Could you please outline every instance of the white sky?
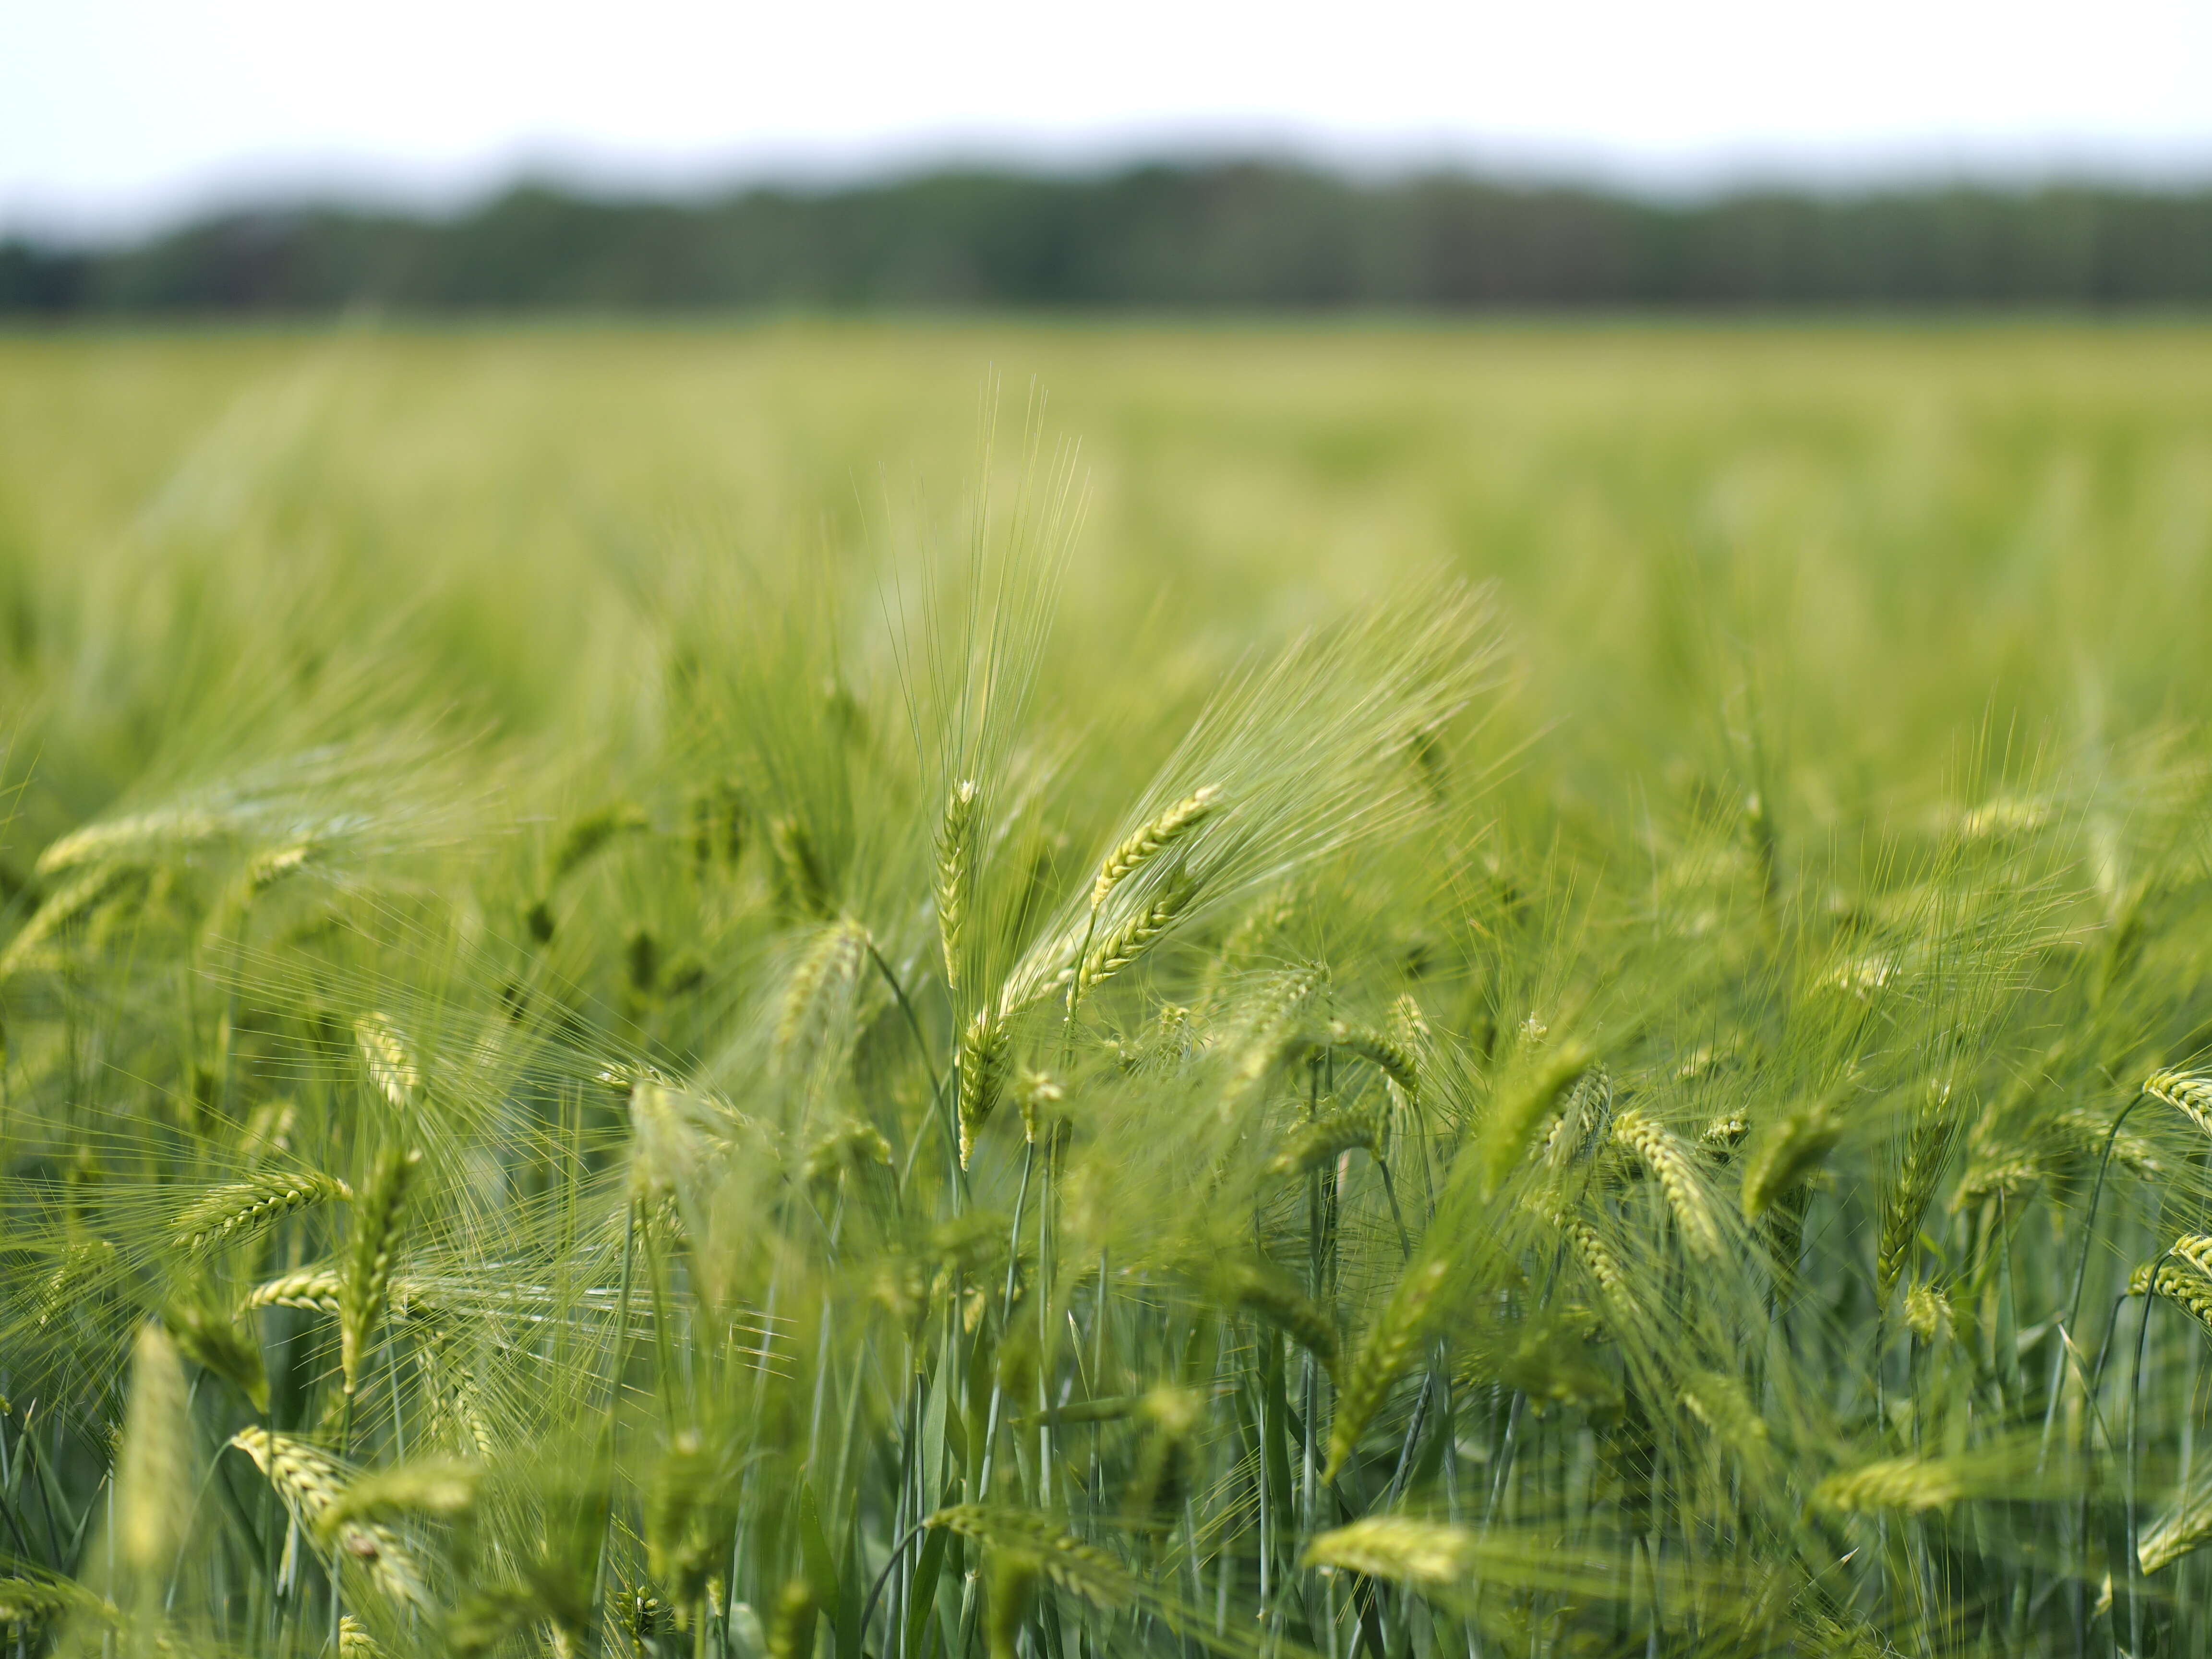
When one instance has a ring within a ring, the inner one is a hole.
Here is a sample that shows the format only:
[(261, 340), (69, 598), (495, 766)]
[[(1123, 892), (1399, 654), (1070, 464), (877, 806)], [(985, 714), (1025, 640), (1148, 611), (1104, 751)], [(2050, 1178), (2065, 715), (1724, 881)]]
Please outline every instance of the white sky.
[(956, 155), (1058, 165), (1193, 149), (1284, 148), (1367, 165), (1442, 159), (1686, 188), (1749, 175), (1845, 179), (1914, 171), (2027, 177), (2055, 172), (2212, 178), (2212, 0), (1368, 0), (1323, 9), (1286, 0), (0, 0), (0, 227), (127, 233), (222, 201), (322, 191), (451, 203), (533, 167), (611, 183), (676, 186), (732, 177), (880, 170)]

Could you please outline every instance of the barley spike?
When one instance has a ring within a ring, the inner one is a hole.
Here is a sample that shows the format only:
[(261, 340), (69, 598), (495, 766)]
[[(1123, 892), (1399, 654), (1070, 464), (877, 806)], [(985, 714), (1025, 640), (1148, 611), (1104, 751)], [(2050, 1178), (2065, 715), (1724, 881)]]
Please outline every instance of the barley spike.
[(1219, 791), (1210, 785), (1169, 807), (1129, 835), (1109, 854), (1094, 884), (1090, 905), (1094, 913), (1103, 906), (1115, 887), (1152, 859), (1200, 824), (1215, 809)]

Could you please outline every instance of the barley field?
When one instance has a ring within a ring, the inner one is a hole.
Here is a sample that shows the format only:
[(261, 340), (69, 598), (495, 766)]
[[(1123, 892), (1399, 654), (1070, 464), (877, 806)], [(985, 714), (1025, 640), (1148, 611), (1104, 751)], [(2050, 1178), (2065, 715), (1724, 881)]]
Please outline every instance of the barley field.
[(939, 323), (418, 330), (0, 336), (0, 1644), (33, 1655), (630, 1659), (2192, 1655), (2212, 1650), (2212, 330), (2177, 325), (1063, 326)]

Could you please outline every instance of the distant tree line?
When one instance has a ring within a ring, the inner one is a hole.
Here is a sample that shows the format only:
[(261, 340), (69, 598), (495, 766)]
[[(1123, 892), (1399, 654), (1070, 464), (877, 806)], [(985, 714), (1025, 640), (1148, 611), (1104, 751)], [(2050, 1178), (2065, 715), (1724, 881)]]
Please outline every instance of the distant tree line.
[(1929, 188), (1837, 197), (1769, 191), (1673, 204), (1587, 189), (1514, 187), (1453, 173), (1366, 184), (1287, 164), (1151, 165), (1089, 179), (963, 170), (833, 191), (763, 187), (687, 203), (599, 200), (542, 186), (522, 186), (459, 216), (436, 218), (328, 208), (229, 213), (126, 248), (98, 251), (0, 241), (0, 313), (56, 314), (321, 313), (364, 304), (409, 311), (671, 310), (730, 307), (1250, 309), (1557, 307), (2188, 307), (2212, 301), (2212, 190)]

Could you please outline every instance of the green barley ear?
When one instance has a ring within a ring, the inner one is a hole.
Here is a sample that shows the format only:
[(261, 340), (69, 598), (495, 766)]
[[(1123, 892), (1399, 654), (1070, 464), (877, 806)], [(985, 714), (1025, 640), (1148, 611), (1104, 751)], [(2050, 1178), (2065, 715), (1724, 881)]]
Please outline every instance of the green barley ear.
[(1639, 1110), (1630, 1108), (1613, 1119), (1613, 1133), (1616, 1142), (1635, 1152), (1656, 1176), (1689, 1255), (1708, 1263), (1717, 1263), (1725, 1253), (1718, 1223), (1690, 1152), (1675, 1137)]
[(447, 1650), (457, 1659), (482, 1659), (519, 1630), (544, 1620), (549, 1646), (556, 1659), (566, 1659), (568, 1639), (558, 1621), (545, 1620), (546, 1603), (538, 1586), (503, 1583), (476, 1587), (460, 1600), (444, 1620), (441, 1632)]
[(196, 1293), (176, 1296), (163, 1310), (163, 1322), (184, 1356), (209, 1372), (234, 1382), (259, 1412), (265, 1414), (269, 1407), (269, 1386), (261, 1346), (234, 1318), (218, 1312)]
[(1771, 1432), (1742, 1382), (1735, 1376), (1715, 1371), (1697, 1371), (1684, 1380), (1680, 1396), (1684, 1409), (1753, 1474), (1762, 1474), (1772, 1468)]
[(1018, 1548), (986, 1547), (985, 1635), (988, 1659), (1018, 1659), (1018, 1639), (1042, 1569), (1036, 1554)]
[(701, 1524), (723, 1473), (696, 1428), (677, 1432), (659, 1463), (645, 1494), (644, 1516), (648, 1575), (682, 1605), (695, 1601), (702, 1589), (715, 1551), (709, 1540), (709, 1528)]
[(1840, 1513), (1871, 1514), (1889, 1511), (1916, 1513), (1946, 1506), (1968, 1495), (1969, 1487), (1953, 1460), (1907, 1456), (1881, 1461), (1830, 1476), (1817, 1485), (1811, 1497), (1814, 1506)]
[(696, 862), (703, 868), (718, 860), (732, 866), (742, 857), (749, 822), (748, 801), (742, 786), (732, 779), (726, 779), (698, 792), (692, 799), (693, 850)]
[(799, 915), (826, 921), (835, 914), (828, 875), (819, 850), (803, 821), (787, 815), (776, 817), (769, 824), (769, 842), (774, 857), (780, 894), (787, 908)]
[(474, 1505), (485, 1471), (484, 1465), (448, 1458), (429, 1458), (364, 1474), (350, 1480), (317, 1517), (318, 1536), (327, 1544), (349, 1523), (402, 1513), (422, 1514), (448, 1519), (466, 1514)]
[(2209, 1135), (2212, 1133), (2212, 1076), (2168, 1070), (2153, 1074), (2142, 1085), (2144, 1092), (2177, 1109)]
[(1957, 1318), (1948, 1291), (1940, 1285), (1923, 1282), (1908, 1289), (1903, 1303), (1903, 1318), (1907, 1328), (1923, 1344), (1932, 1344), (1954, 1331)]
[(1217, 787), (1207, 786), (1171, 805), (1127, 836), (1106, 856), (1091, 891), (1091, 908), (1095, 913), (1101, 908), (1117, 885), (1204, 822), (1215, 811), (1219, 793)]
[(1140, 1455), (1125, 1488), (1123, 1507), (1126, 1523), (1139, 1531), (1157, 1531), (1176, 1513), (1193, 1490), (1194, 1438), (1200, 1428), (1206, 1403), (1200, 1393), (1173, 1384), (1159, 1384), (1148, 1390), (1138, 1401), (1138, 1413), (1147, 1426)]
[(1380, 1127), (1376, 1112), (1364, 1105), (1335, 1109), (1292, 1127), (1265, 1168), (1271, 1176), (1296, 1176), (1328, 1164), (1346, 1152), (1358, 1149), (1376, 1153)]
[(273, 1308), (285, 1308), (319, 1312), (337, 1317), (342, 1311), (343, 1279), (337, 1270), (322, 1266), (294, 1271), (256, 1286), (241, 1300), (239, 1310), (240, 1314)]
[(418, 1333), (416, 1352), (429, 1399), (431, 1433), (450, 1444), (457, 1443), (486, 1461), (495, 1455), (497, 1442), (485, 1414), (475, 1373), (454, 1351), (457, 1345), (442, 1322), (430, 1323)]
[[(1381, 1071), (1400, 1097), (1414, 1108), (1419, 1105), (1419, 1069), (1416, 1043), (1370, 1027), (1350, 1025), (1340, 1020), (1330, 1022), (1328, 1032), (1330, 1045), (1369, 1061)], [(1419, 1030), (1425, 1022), (1419, 1022), (1417, 1007), (1413, 1018), (1397, 1021), (1408, 1033)]]
[(1066, 1088), (1048, 1073), (1025, 1068), (1016, 1079), (1013, 1093), (1022, 1117), (1025, 1139), (1034, 1145), (1040, 1138), (1041, 1130), (1048, 1137), (1054, 1127), (1066, 1119), (1062, 1109), (1066, 1101)]
[(1228, 1270), (1224, 1276), (1226, 1294), (1237, 1306), (1267, 1322), (1313, 1354), (1334, 1382), (1339, 1378), (1340, 1343), (1335, 1323), (1328, 1311), (1298, 1291), (1286, 1277), (1273, 1270), (1242, 1264)]
[(1334, 1481), (1357, 1446), (1359, 1438), (1412, 1357), (1441, 1298), (1451, 1267), (1448, 1258), (1433, 1258), (1407, 1272), (1370, 1332), (1352, 1364), (1332, 1425), (1324, 1481)]
[(386, 1310), (391, 1291), (393, 1264), (400, 1236), (400, 1219), (410, 1178), (423, 1157), (419, 1151), (403, 1151), (395, 1144), (382, 1153), (356, 1208), (353, 1231), (339, 1291), (342, 1370), (345, 1392), (354, 1394), (375, 1330)]
[(806, 945), (792, 971), (779, 1013), (773, 1043), (774, 1063), (779, 1071), (788, 1071), (815, 1058), (857, 994), (871, 942), (867, 929), (856, 921), (842, 918), (824, 924)]
[(815, 1140), (808, 1149), (802, 1166), (805, 1177), (810, 1184), (834, 1182), (873, 1168), (891, 1168), (893, 1161), (890, 1146), (879, 1131), (861, 1121), (848, 1119)]
[(350, 1519), (325, 1523), (331, 1510), (343, 1501), (349, 1477), (344, 1467), (309, 1442), (256, 1427), (240, 1431), (228, 1443), (246, 1452), (254, 1462), (305, 1534), (330, 1545), (335, 1559), (359, 1565), (380, 1592), (398, 1605), (426, 1609), (429, 1602), (421, 1571), (402, 1537), (382, 1523)]
[(1389, 1042), (1411, 1061), (1416, 1090), (1409, 1092), (1400, 1086), (1405, 1105), (1418, 1109), (1421, 1103), (1418, 1095), (1418, 1084), (1433, 1051), (1433, 1036), (1428, 1020), (1417, 998), (1411, 992), (1401, 994), (1393, 1001), (1386, 1028)]
[[(0, 982), (33, 963), (48, 941), (81, 915), (95, 908), (141, 871), (139, 866), (126, 860), (98, 865), (61, 886), (40, 904), (0, 954)], [(40, 861), (43, 874), (46, 859)]]
[(161, 1326), (149, 1321), (139, 1331), (133, 1354), (126, 1421), (117, 1475), (117, 1528), (124, 1562), (138, 1592), (149, 1594), (168, 1578), (185, 1534), (193, 1484), (190, 1470), (191, 1437), (188, 1389), (176, 1345)]
[(1555, 1175), (1583, 1160), (1608, 1141), (1613, 1131), (1615, 1097), (1613, 1080), (1605, 1066), (1595, 1064), (1577, 1078), (1553, 1114), (1538, 1150), (1545, 1168)]
[(633, 803), (621, 802), (606, 806), (576, 819), (568, 829), (552, 861), (552, 879), (557, 883), (568, 876), (621, 836), (648, 830), (651, 820), (642, 808)]
[(1960, 1119), (1952, 1105), (1948, 1082), (1932, 1085), (1917, 1109), (1906, 1138), (1901, 1163), (1884, 1194), (1876, 1255), (1878, 1297), (1885, 1305), (1904, 1271), (1920, 1232), (1921, 1221), (1957, 1141)]
[(1309, 1004), (1327, 988), (1327, 972), (1318, 965), (1307, 964), (1267, 975), (1237, 1015), (1231, 1076), (1224, 1108), (1233, 1105), (1267, 1079), (1275, 1067), (1306, 1048), (1310, 1042)]
[(2136, 1547), (2142, 1571), (2151, 1575), (2212, 1541), (2212, 1480), (2200, 1478), (2191, 1489), (2178, 1495), (2172, 1510), (2144, 1530)]
[(178, 1216), (173, 1245), (179, 1250), (194, 1253), (246, 1242), (257, 1237), (286, 1216), (319, 1203), (351, 1200), (351, 1189), (341, 1180), (313, 1171), (266, 1171), (211, 1189)]
[(1078, 1007), (1091, 990), (1127, 967), (1167, 932), (1189, 904), (1196, 885), (1186, 872), (1178, 870), (1144, 908), (1127, 919), (1096, 943), (1085, 958), (1068, 994), (1071, 1008)]
[(338, 1641), (338, 1659), (386, 1659), (385, 1650), (369, 1634), (359, 1620), (350, 1614), (341, 1615)]
[(1554, 1213), (1551, 1218), (1586, 1272), (1608, 1301), (1625, 1306), (1628, 1289), (1626, 1276), (1620, 1262), (1593, 1226), (1582, 1218), (1563, 1211)]
[(2043, 1158), (2033, 1152), (1999, 1152), (1990, 1153), (1970, 1164), (1956, 1186), (1948, 1207), (1954, 1214), (1964, 1212), (1975, 1204), (2000, 1198), (2015, 1199), (2041, 1182), (2048, 1173)]
[(346, 1472), (335, 1460), (305, 1441), (258, 1427), (249, 1427), (237, 1432), (228, 1443), (247, 1453), (294, 1516), (312, 1534), (322, 1514), (338, 1500), (345, 1486)]
[(406, 1040), (388, 1016), (374, 1012), (359, 1018), (355, 1025), (356, 1042), (372, 1081), (394, 1109), (405, 1110), (421, 1084), (421, 1073)]
[(1334, 1568), (1418, 1588), (1447, 1588), (1467, 1580), (1474, 1569), (1479, 1543), (1475, 1534), (1464, 1528), (1401, 1516), (1370, 1516), (1314, 1537), (1300, 1559), (1303, 1568)]
[(2102, 1158), (2108, 1145), (2112, 1164), (2148, 1181), (2163, 1181), (2170, 1175), (2168, 1163), (2150, 1139), (2118, 1124), (2112, 1114), (2094, 1112), (2079, 1106), (2064, 1109), (2048, 1120), (2047, 1126), (2057, 1140), (2071, 1143), (2071, 1149), (2093, 1162)]
[(975, 878), (975, 833), (978, 792), (974, 780), (962, 780), (951, 789), (939, 829), (935, 850), (934, 894), (947, 989), (957, 992), (960, 988), (967, 926), (972, 908)]
[(818, 1598), (811, 1583), (802, 1576), (787, 1579), (780, 1594), (767, 1645), (767, 1659), (810, 1659), (813, 1649), (815, 1627), (819, 1609)]
[(998, 1103), (1003, 1090), (1011, 1048), (1011, 1037), (988, 1008), (977, 1013), (963, 1030), (957, 1052), (957, 1106), (960, 1163), (964, 1170), (972, 1154), (976, 1136)]
[(2127, 1287), (2130, 1296), (2141, 1296), (2152, 1290), (2177, 1304), (2212, 1331), (2212, 1235), (2183, 1235), (2156, 1261), (2141, 1265), (2131, 1273)]
[(1104, 1608), (1127, 1607), (1139, 1600), (1143, 1584), (1120, 1560), (1076, 1536), (1050, 1517), (1036, 1512), (990, 1504), (961, 1504), (939, 1510), (924, 1519), (925, 1527), (946, 1528), (991, 1547), (1028, 1553), (1034, 1557), (1042, 1576), (1060, 1588)]
[(1583, 1042), (1569, 1038), (1528, 1051), (1524, 1057), (1506, 1063), (1508, 1067), (1493, 1089), (1491, 1103), (1474, 1150), (1481, 1190), (1486, 1196), (1496, 1193), (1523, 1158), (1534, 1133), (1562, 1094), (1595, 1062), (1595, 1054)]
[(45, 1571), (21, 1562), (13, 1562), (9, 1575), (0, 1577), (0, 1631), (13, 1634), (19, 1642), (35, 1634), (40, 1627), (71, 1614), (85, 1616), (112, 1627), (123, 1623), (123, 1613), (112, 1601), (69, 1578)]
[(1832, 1101), (1823, 1098), (1803, 1103), (1772, 1121), (1753, 1142), (1745, 1159), (1741, 1205), (1746, 1219), (1755, 1220), (1815, 1172), (1840, 1139), (1843, 1127)]

